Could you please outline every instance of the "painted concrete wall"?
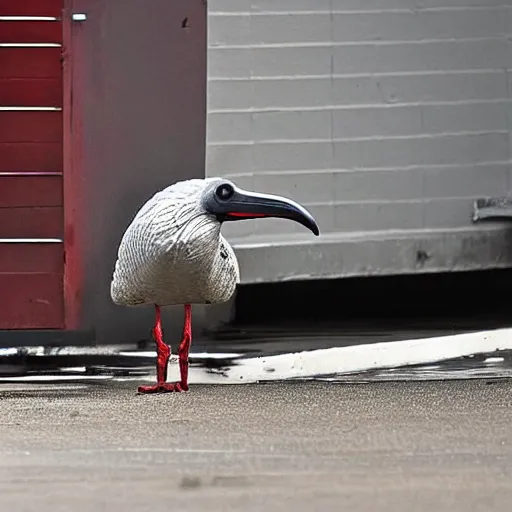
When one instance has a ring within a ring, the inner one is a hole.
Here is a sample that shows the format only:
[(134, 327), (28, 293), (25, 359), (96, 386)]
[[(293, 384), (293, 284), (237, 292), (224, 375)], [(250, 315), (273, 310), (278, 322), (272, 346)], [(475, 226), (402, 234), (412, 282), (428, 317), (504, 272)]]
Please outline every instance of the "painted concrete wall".
[[(239, 222), (224, 230), (237, 249), (244, 282), (501, 266), (511, 264), (512, 236), (504, 237), (503, 228), (470, 227), (472, 197), (502, 193), (509, 185), (509, 90), (507, 68), (512, 67), (510, 45), (505, 36), (510, 30), (510, 12), (496, 0), (423, 0), (429, 10), (410, 11), (414, 0), (287, 0), (209, 0), (208, 59), (207, 174), (229, 176), (244, 187), (288, 195), (306, 204), (317, 217), (324, 234), (320, 240), (287, 221)], [(97, 342), (132, 341), (147, 337), (154, 321), (152, 310), (114, 307), (108, 293), (118, 242), (137, 208), (156, 190), (180, 179), (204, 176), (206, 97), (206, 10), (204, 0), (66, 0), (69, 11), (87, 13), (87, 22), (73, 24), (69, 49), (72, 59), (73, 178), (80, 193), (76, 203), (83, 216), (74, 233), (75, 254), (83, 254), (80, 327), (95, 329)], [(194, 308), (195, 327), (227, 317), (230, 306)], [(165, 313), (166, 336), (170, 342), (179, 337), (183, 313), (177, 308)], [(463, 8), (483, 2), (488, 9)], [(439, 6), (459, 7), (438, 11)]]
[[(72, 57), (72, 101), (74, 166), (73, 173), (78, 191), (77, 203), (82, 219), (75, 227), (76, 253), (83, 255), (84, 261), (81, 296), (81, 327), (96, 329), (96, 341), (111, 343), (148, 338), (153, 324), (153, 309), (131, 309), (114, 306), (110, 298), (110, 283), (118, 245), (123, 233), (136, 211), (155, 191), (181, 179), (204, 176), (206, 49), (206, 11), (202, 1), (176, 0), (74, 0), (66, 5), (71, 12), (88, 14), (86, 22), (73, 24), (71, 41), (67, 45)], [(166, 333), (170, 342), (179, 337), (183, 322), (182, 309), (176, 308), (164, 314)], [(199, 322), (201, 314), (199, 310), (194, 318)]]
[(511, 169), (510, 156), (512, 42), (512, 3), (508, 0), (208, 0), (208, 48), (207, 174), (228, 176), (243, 187), (290, 196), (306, 205), (317, 219), (324, 236), (316, 240), (302, 227), (283, 220), (242, 222), (224, 228), (239, 254), (244, 282), (270, 281), (287, 279), (471, 269), (511, 265), (510, 235), (499, 225), (472, 226), (472, 201), (479, 196), (501, 195), (510, 190)]

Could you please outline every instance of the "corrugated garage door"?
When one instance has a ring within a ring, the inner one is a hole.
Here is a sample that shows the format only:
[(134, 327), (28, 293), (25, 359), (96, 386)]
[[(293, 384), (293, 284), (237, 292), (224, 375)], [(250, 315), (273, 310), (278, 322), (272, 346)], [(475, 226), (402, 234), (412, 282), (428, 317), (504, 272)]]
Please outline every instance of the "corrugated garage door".
[(62, 71), (61, 58), (62, 24), (60, 20), (63, 0), (0, 0), (0, 329), (63, 328), (63, 203), (62, 180), (63, 161), (62, 110)]
[(472, 202), (480, 196), (503, 196), (511, 186), (510, 143), (512, 46), (510, 42), (512, 6), (507, 0), (208, 0), (208, 59), (207, 174), (231, 177), (243, 187), (291, 196), (305, 204), (316, 217), (323, 235), (317, 240), (302, 227), (283, 220), (257, 220), (224, 227), (239, 256), (243, 281), (250, 282), (288, 279), (463, 270), (512, 265), (512, 239), (502, 224), (472, 225)]

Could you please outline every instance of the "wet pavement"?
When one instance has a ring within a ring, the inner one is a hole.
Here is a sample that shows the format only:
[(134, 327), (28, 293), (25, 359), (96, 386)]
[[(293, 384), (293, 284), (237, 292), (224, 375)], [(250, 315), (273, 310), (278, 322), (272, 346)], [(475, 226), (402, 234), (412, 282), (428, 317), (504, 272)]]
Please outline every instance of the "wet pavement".
[(328, 382), (295, 382), (231, 386), (193, 386), (187, 394), (151, 396), (136, 395), (136, 382), (114, 381), (47, 385), (5, 382), (0, 388), (1, 419), (0, 454), (0, 510), (49, 512), (123, 509), (135, 512), (186, 511), (345, 510), (371, 512), (376, 510), (411, 511), (509, 511), (512, 491), (512, 379), (485, 379), (442, 382), (383, 382), (348, 384)]
[[(28, 354), (19, 349), (12, 349), (12, 353), (2, 356), (0, 351), (0, 385), (20, 382), (30, 382), (77, 383), (103, 381), (121, 382), (140, 379), (155, 380), (155, 358), (154, 347), (148, 351), (133, 347), (113, 346), (101, 347), (61, 347), (56, 349), (30, 348)], [(512, 350), (496, 350), (490, 352), (458, 357), (425, 364), (420, 364), (325, 375), (316, 375), (306, 380), (347, 383), (396, 382), (403, 381), (423, 381), (512, 378)], [(237, 352), (191, 352), (189, 359), (193, 382), (208, 383), (208, 375), (222, 375), (228, 384), (240, 382), (227, 377), (227, 373), (245, 360), (253, 357), (253, 352), (241, 350)], [(170, 371), (177, 373), (177, 356), (172, 354)], [(275, 380), (275, 371), (268, 380)], [(289, 343), (285, 346), (289, 349), (295, 346)], [(334, 338), (332, 345), (340, 346)], [(232, 345), (226, 349), (234, 350), (236, 346)], [(267, 382), (264, 378), (261, 383)]]
[[(301, 324), (297, 321), (279, 324), (261, 324), (229, 325), (212, 332), (200, 333), (194, 337), (191, 349), (191, 365), (207, 372), (224, 370), (231, 367), (241, 358), (262, 357), (288, 353), (342, 347), (358, 346), (386, 342), (428, 338), (476, 332), (512, 326), (511, 322), (499, 318), (494, 315), (476, 315), (471, 317), (466, 316), (441, 318), (370, 318), (353, 320), (308, 322)], [(21, 376), (51, 376), (68, 380), (74, 376), (93, 378), (95, 376), (142, 376), (154, 372), (154, 355), (155, 345), (151, 338), (132, 345), (116, 346), (81, 346), (71, 347), (61, 346), (0, 348), (0, 381)], [(497, 377), (512, 377), (512, 355), (506, 352), (482, 354), (472, 358), (460, 358), (432, 365), (359, 373), (355, 375), (338, 375), (329, 377), (343, 382), (385, 380), (411, 380), (486, 377), (491, 374)], [(175, 351), (178, 341), (165, 338)]]

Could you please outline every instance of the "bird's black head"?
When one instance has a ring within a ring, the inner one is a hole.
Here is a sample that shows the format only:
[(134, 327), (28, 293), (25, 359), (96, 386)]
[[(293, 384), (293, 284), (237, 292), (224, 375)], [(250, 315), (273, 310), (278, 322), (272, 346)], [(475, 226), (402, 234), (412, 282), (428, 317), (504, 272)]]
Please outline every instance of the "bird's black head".
[(312, 215), (303, 207), (297, 203), (287, 198), (272, 195), (249, 192), (239, 189), (230, 180), (216, 180), (207, 187), (202, 198), (203, 206), (208, 213), (215, 215), (219, 222), (263, 218), (269, 217), (290, 219), (301, 224), (312, 231), (315, 235), (319, 235), (319, 229)]

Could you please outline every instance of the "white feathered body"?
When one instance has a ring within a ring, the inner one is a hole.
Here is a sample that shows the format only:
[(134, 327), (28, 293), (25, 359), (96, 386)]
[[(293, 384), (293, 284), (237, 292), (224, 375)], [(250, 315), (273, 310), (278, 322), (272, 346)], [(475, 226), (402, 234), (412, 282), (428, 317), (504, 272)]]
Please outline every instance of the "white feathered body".
[(234, 251), (221, 234), (221, 226), (215, 217), (205, 211), (200, 204), (200, 197), (206, 181), (212, 180), (192, 180), (179, 182), (157, 193), (142, 206), (125, 232), (120, 244), (111, 287), (111, 299), (118, 305), (133, 306), (145, 304), (169, 305), (218, 303), (228, 301), (233, 294), (240, 279), (238, 263)]

